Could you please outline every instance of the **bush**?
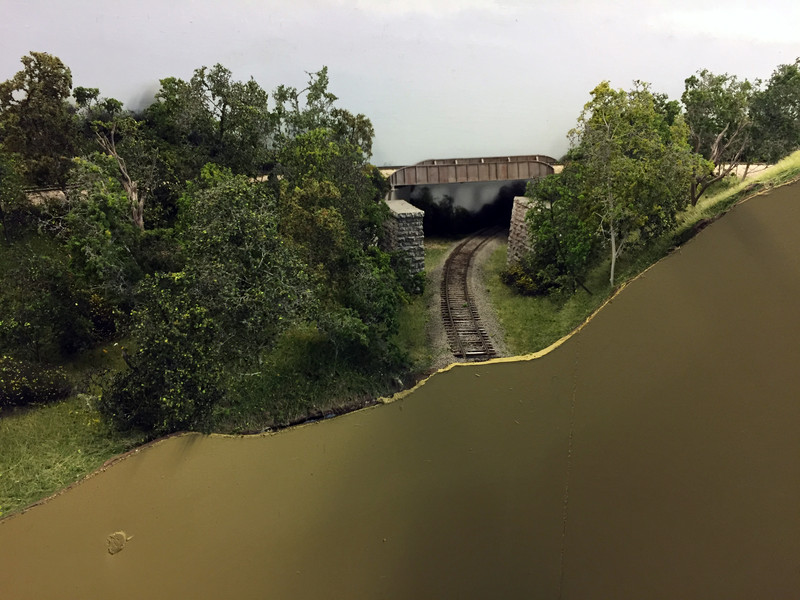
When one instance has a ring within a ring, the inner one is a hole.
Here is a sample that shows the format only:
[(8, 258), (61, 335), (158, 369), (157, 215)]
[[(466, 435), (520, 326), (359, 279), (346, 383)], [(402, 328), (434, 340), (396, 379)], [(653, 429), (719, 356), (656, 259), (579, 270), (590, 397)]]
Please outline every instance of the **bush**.
[(89, 301), (76, 286), (68, 271), (58, 258), (36, 253), (31, 247), (14, 255), (19, 264), (4, 273), (4, 286), (0, 291), (0, 351), (4, 350), (34, 361), (54, 360), (61, 356), (71, 355), (87, 347), (94, 341)]
[(50, 368), (34, 363), (18, 360), (4, 354), (0, 359), (0, 406), (19, 406), (34, 403), (41, 403), (52, 402), (66, 397), (70, 393), (71, 388), (65, 372), (60, 368)]
[(222, 396), (222, 365), (216, 350), (217, 329), (206, 308), (195, 306), (183, 291), (160, 287), (158, 282), (148, 281), (151, 285), (145, 306), (133, 313), (138, 322), (133, 335), (139, 346), (133, 355), (125, 359), (130, 369), (117, 374), (103, 392), (98, 408), (115, 427), (124, 430), (136, 429), (160, 435), (182, 430), (206, 427), (212, 409)]
[(552, 280), (552, 273), (548, 273), (547, 270), (533, 271), (529, 265), (524, 265), (521, 263), (515, 263), (504, 270), (500, 272), (500, 278), (503, 283), (513, 288), (519, 293), (523, 295), (532, 296), (543, 295), (548, 293), (556, 287)]

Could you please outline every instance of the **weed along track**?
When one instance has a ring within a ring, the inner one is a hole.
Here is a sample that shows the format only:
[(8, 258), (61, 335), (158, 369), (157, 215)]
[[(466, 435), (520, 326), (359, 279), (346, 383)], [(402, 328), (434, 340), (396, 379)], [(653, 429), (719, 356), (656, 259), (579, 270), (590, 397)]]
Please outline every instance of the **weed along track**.
[(473, 258), (479, 249), (497, 234), (502, 228), (497, 227), (482, 230), (460, 243), (445, 261), (441, 292), (441, 310), (445, 328), (451, 350), (456, 357), (471, 361), (489, 360), (497, 355), (483, 326), (469, 288), (469, 271)]

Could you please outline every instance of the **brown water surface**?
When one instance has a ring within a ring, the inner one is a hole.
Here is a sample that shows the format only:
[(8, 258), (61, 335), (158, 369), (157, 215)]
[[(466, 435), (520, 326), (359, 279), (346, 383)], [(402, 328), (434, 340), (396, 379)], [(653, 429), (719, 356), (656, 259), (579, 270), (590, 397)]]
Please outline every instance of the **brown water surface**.
[(238, 438), (192, 435), (171, 438), (134, 454), (43, 505), (0, 523), (0, 598), (713, 598), (789, 598), (800, 590), (800, 328), (800, 187), (794, 185), (741, 205), (623, 291), (578, 334), (552, 352), (536, 360), (461, 367), (439, 374), (404, 399), (331, 420), (261, 437)]

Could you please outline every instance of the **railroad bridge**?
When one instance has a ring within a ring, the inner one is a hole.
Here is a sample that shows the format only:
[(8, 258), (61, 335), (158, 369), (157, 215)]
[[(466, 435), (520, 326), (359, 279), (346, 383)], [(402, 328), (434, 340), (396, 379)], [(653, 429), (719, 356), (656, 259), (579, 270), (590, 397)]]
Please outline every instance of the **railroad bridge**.
[(392, 171), (387, 175), (393, 191), (399, 187), (459, 183), (478, 183), (483, 182), (528, 180), (543, 177), (554, 172), (555, 158), (543, 155), (516, 155), (518, 156), (435, 159), (426, 160), (413, 165), (400, 167)]
[(403, 251), (407, 256), (413, 273), (424, 269), (424, 257), (422, 223), (424, 213), (404, 200), (403, 195), (407, 199), (415, 186), (424, 186), (458, 184), (477, 184), (491, 182), (507, 182), (531, 180), (543, 177), (554, 172), (555, 158), (543, 155), (519, 155), (515, 156), (435, 159), (422, 161), (414, 165), (380, 169), (389, 180), (392, 188), (386, 199), (393, 217), (386, 222), (386, 249)]

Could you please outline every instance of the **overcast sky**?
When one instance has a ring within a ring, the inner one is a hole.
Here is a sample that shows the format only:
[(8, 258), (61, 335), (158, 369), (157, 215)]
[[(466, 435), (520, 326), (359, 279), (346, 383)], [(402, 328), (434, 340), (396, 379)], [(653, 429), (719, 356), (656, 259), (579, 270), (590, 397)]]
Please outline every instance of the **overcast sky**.
[(373, 161), (377, 164), (409, 164), (423, 159), (537, 153), (561, 156), (567, 149), (566, 132), (573, 126), (592, 88), (603, 79), (627, 90), (635, 78), (653, 83), (653, 89), (679, 99), (685, 78), (702, 68), (766, 80), (778, 64), (793, 62), (800, 54), (800, 2), (796, 0), (765, 0), (761, 2), (660, 0), (398, 0), (136, 0), (2, 0), (0, 27), (0, 81), (21, 69), (20, 57), (31, 50), (50, 52), (72, 69), (73, 84), (100, 88), (103, 95), (116, 97), (132, 108), (149, 104), (161, 78), (172, 76), (188, 79), (196, 67), (221, 63), (239, 79), (255, 78), (269, 92), (281, 83), (303, 87), (307, 73), (328, 65), (332, 89), (343, 108), (368, 115), (376, 130)]

